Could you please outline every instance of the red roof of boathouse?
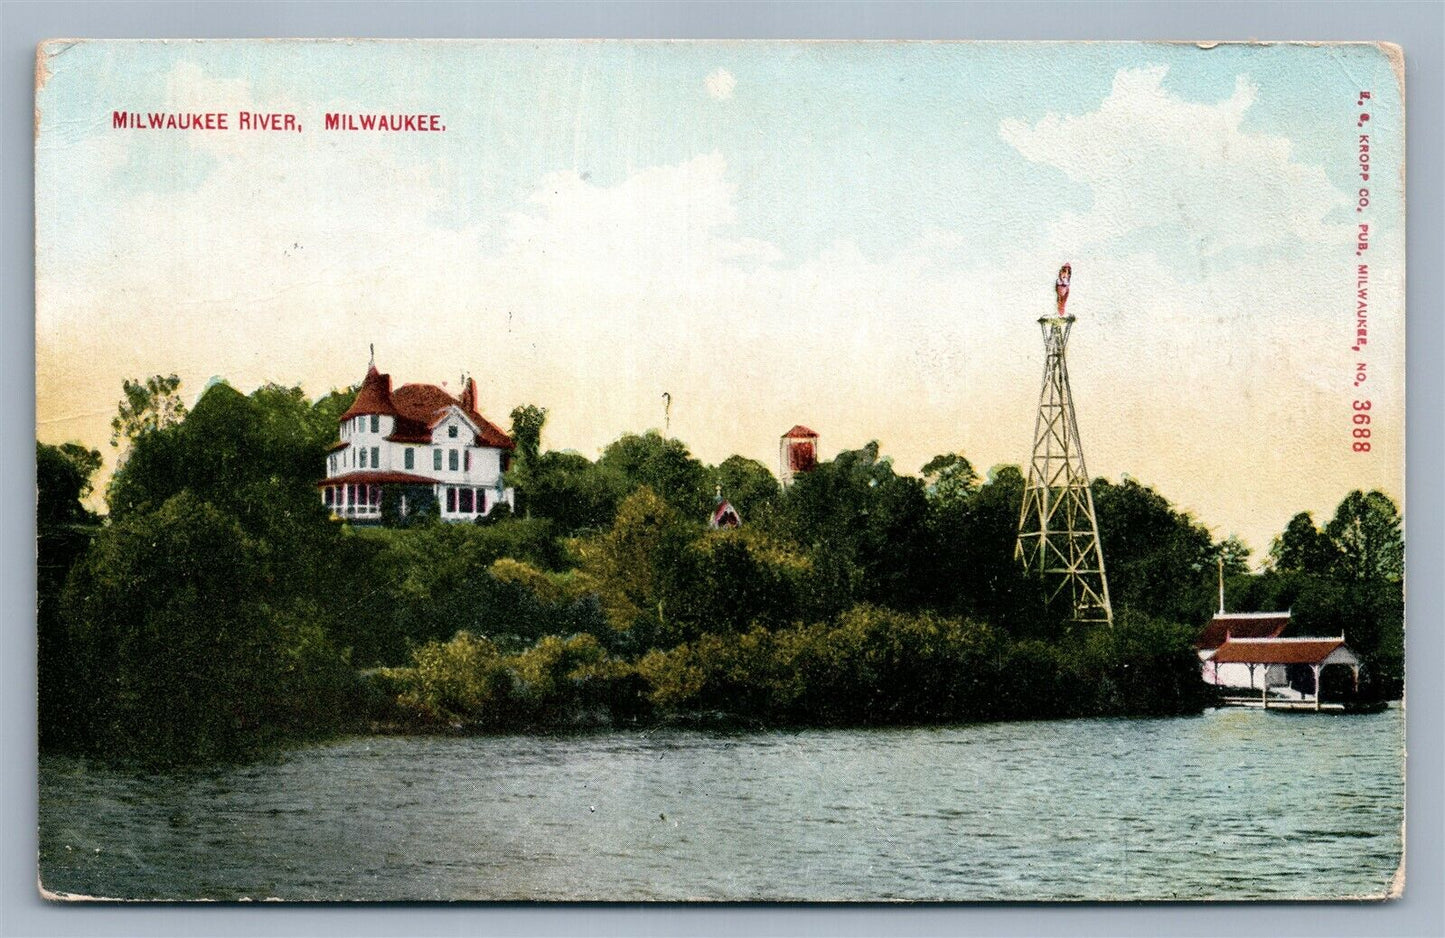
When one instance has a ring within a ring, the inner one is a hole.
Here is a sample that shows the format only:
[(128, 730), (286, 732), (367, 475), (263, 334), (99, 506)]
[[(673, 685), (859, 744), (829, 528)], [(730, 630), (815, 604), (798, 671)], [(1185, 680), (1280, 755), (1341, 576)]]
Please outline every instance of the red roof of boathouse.
[(1211, 658), (1216, 664), (1225, 663), (1264, 664), (1319, 664), (1344, 645), (1344, 639), (1340, 638), (1254, 639), (1237, 640), (1232, 638), (1217, 648)]
[(1266, 612), (1262, 613), (1236, 613), (1216, 614), (1195, 639), (1195, 649), (1200, 650), (1219, 648), (1228, 638), (1243, 639), (1277, 638), (1290, 623), (1290, 612)]

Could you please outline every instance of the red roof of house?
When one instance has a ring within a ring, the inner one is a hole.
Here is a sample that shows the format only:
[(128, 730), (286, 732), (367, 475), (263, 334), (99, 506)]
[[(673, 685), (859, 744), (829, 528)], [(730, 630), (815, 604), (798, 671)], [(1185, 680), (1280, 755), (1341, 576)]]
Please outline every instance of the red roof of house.
[(811, 438), (815, 439), (819, 437), (819, 434), (803, 425), (796, 425), (784, 434), (784, 438), (793, 438), (798, 437)]
[(345, 484), (421, 484), (430, 485), (435, 484), (436, 480), (411, 473), (379, 470), (362, 470), (332, 477), (316, 482), (317, 487)]
[(351, 445), (349, 441), (339, 440), (334, 442), (327, 447), (327, 452), (332, 452), (344, 449)]
[(1318, 664), (1345, 644), (1342, 638), (1315, 638), (1277, 639), (1260, 639), (1228, 640), (1213, 653), (1212, 660), (1217, 663), (1271, 664)]
[[(472, 378), (467, 378), (460, 398), (454, 397), (442, 388), (427, 384), (406, 384), (392, 391), (390, 375), (379, 373), (373, 363), (369, 368), (353, 405), (339, 418), (342, 423), (356, 416), (376, 414), (395, 417), (395, 427), (388, 441), (410, 443), (430, 443), (432, 430), (452, 405), (460, 408), (479, 429), (474, 445), (513, 450), (514, 444), (508, 435), (477, 412), (475, 386)], [(335, 449), (343, 448), (344, 444), (332, 444)]]
[(1278, 637), (1290, 622), (1290, 612), (1216, 614), (1195, 639), (1195, 648), (1200, 650), (1216, 648), (1223, 644), (1228, 636), (1238, 639)]
[(396, 389), (391, 397), (397, 411), (397, 419), (394, 431), (387, 439), (396, 442), (431, 443), (431, 431), (444, 416), (448, 408), (456, 405), (479, 430), (475, 445), (507, 449), (514, 449), (514, 443), (508, 435), (477, 412), (474, 405), (475, 389), (472, 380), (468, 379), (460, 400), (439, 387), (427, 384), (408, 384)]
[(389, 374), (380, 374), (374, 364), (370, 365), (356, 398), (351, 406), (339, 419), (343, 422), (356, 416), (373, 414), (394, 416), (396, 411), (393, 405), (391, 393), (391, 378)]

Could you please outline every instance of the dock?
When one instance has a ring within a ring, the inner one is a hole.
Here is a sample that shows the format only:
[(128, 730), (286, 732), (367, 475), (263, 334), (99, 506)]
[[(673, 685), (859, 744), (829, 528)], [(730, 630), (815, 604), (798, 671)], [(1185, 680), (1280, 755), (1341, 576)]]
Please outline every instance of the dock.
[(1237, 707), (1295, 712), (1366, 713), (1378, 712), (1388, 707), (1387, 702), (1317, 702), (1313, 699), (1270, 698), (1266, 701), (1259, 696), (1227, 696), (1220, 699), (1219, 707)]

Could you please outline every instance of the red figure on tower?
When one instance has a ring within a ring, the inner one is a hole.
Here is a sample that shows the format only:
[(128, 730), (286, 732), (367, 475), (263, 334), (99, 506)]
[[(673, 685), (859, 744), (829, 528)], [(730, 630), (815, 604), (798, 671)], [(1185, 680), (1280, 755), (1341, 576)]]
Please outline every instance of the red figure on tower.
[(1055, 283), (1057, 314), (1061, 317), (1065, 316), (1065, 306), (1068, 298), (1071, 273), (1071, 264), (1065, 263), (1061, 268)]

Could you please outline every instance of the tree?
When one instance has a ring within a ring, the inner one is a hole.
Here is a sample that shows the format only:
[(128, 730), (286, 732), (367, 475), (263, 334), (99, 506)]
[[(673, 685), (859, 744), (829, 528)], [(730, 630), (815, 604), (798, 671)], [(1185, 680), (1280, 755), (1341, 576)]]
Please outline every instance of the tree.
[(335, 437), (341, 417), (353, 404), (361, 386), (357, 384), (344, 389), (333, 389), (327, 394), (316, 400), (312, 405), (312, 422), (326, 438), (328, 442)]
[(553, 521), (565, 533), (600, 529), (612, 523), (620, 502), (634, 486), (625, 474), (615, 469), (596, 465), (578, 453), (553, 451), (540, 455), (534, 469), (513, 477), (526, 514)]
[(745, 524), (753, 525), (777, 502), (780, 491), (778, 482), (772, 473), (760, 462), (733, 454), (715, 469), (717, 484), (721, 486), (722, 494), (738, 511)]
[(606, 447), (598, 463), (600, 467), (617, 471), (629, 479), (633, 487), (648, 487), (685, 518), (704, 521), (712, 506), (714, 493), (706, 467), (690, 453), (682, 442), (674, 438), (665, 438), (653, 429), (644, 434), (626, 434)]
[(123, 380), (124, 398), (118, 403), (119, 412), (112, 422), (111, 445), (118, 447), (122, 439), (132, 443), (147, 433), (177, 424), (186, 416), (187, 408), (177, 392), (181, 380), (174, 374), (167, 376), (155, 375), (143, 381)]
[(923, 466), (922, 471), (926, 492), (930, 500), (944, 506), (962, 506), (979, 485), (980, 478), (967, 458), (957, 453), (947, 453), (936, 456)]
[(95, 522), (95, 517), (83, 504), (83, 500), (92, 490), (91, 477), (101, 466), (101, 453), (73, 442), (55, 446), (37, 442), (37, 519), (42, 528), (48, 525)]
[(648, 487), (643, 487), (630, 494), (619, 506), (615, 523), (606, 533), (581, 542), (582, 572), (590, 588), (597, 593), (613, 629), (619, 632), (634, 632), (639, 651), (651, 646), (655, 636), (663, 632), (668, 613), (663, 601), (664, 571), (669, 565), (668, 555), (674, 556), (685, 547), (686, 537), (679, 529), (679, 516), (666, 502)]
[(1269, 552), (1269, 567), (1280, 572), (1296, 572), (1323, 576), (1329, 574), (1338, 560), (1338, 552), (1331, 539), (1317, 528), (1309, 512), (1301, 512), (1292, 517), (1283, 532), (1273, 540)]
[(1026, 574), (1014, 555), (1020, 508), (1026, 483), (1018, 466), (1003, 465), (990, 468), (987, 483), (975, 487), (963, 501), (932, 499), (929, 504), (929, 522), (935, 547), (927, 559), (926, 577), (933, 585), (931, 605), (939, 611), (980, 617), (1012, 635), (1034, 635), (1051, 640), (1056, 637), (1058, 623), (1049, 619), (1044, 606), (1042, 581), (1035, 575)]
[(920, 479), (895, 474), (891, 460), (881, 455), (876, 440), (859, 449), (841, 452), (837, 457), (796, 478), (782, 498), (775, 527), (783, 534), (811, 551), (818, 573), (834, 581), (829, 587), (844, 604), (856, 599), (908, 610), (927, 603), (931, 582), (918, 574), (929, 566), (935, 543), (927, 527), (928, 505)]
[(1347, 495), (1324, 531), (1338, 552), (1337, 568), (1343, 576), (1358, 581), (1371, 580), (1400, 581), (1403, 576), (1403, 552), (1402, 521), (1397, 508), (1389, 497), (1376, 489), (1366, 494), (1357, 489)]
[(82, 714), (90, 747), (118, 757), (156, 763), (207, 761), (248, 755), (272, 741), (341, 722), (349, 710), (350, 669), (316, 626), (307, 605), (274, 589), (274, 561), (265, 544), (247, 535), (232, 517), (184, 491), (153, 512), (137, 514), (106, 526), (71, 575), (61, 603), (82, 685), (90, 695)]
[(51, 748), (77, 745), (73, 717), (89, 692), (74, 678), (73, 657), (64, 618), (59, 614), (60, 597), (69, 572), (87, 549), (99, 528), (97, 518), (81, 501), (91, 490), (91, 475), (100, 467), (100, 453), (73, 442), (55, 446), (37, 442), (37, 636), (39, 732), (42, 744)]
[(1227, 576), (1235, 576), (1244, 574), (1248, 572), (1248, 558), (1251, 552), (1250, 548), (1236, 536), (1232, 534), (1218, 545), (1218, 556), (1223, 562), (1223, 573)]
[(1128, 477), (1118, 485), (1097, 478), (1092, 486), (1101, 543), (1115, 615), (1126, 607), (1168, 621), (1191, 623), (1204, 621), (1215, 606), (1217, 549), (1208, 530), (1186, 513), (1177, 512), (1161, 494)]
[(516, 446), (514, 463), (507, 473), (508, 481), (514, 486), (521, 510), (530, 516), (533, 506), (531, 502), (536, 489), (537, 476), (541, 468), (541, 435), (548, 413), (547, 409), (531, 404), (515, 407), (511, 413), (511, 436)]
[(548, 415), (548, 409), (532, 404), (525, 404), (514, 408), (511, 413), (511, 436), (515, 444), (518, 461), (525, 466), (534, 465), (539, 456), (541, 449), (541, 434)]

